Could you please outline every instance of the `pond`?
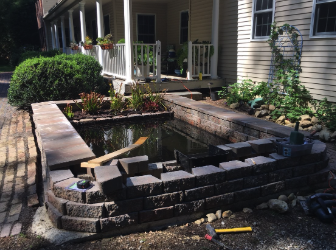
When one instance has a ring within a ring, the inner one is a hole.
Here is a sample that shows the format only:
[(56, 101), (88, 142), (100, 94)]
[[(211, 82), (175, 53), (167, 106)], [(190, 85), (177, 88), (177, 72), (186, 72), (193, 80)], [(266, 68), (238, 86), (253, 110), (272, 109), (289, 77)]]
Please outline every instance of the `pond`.
[(89, 125), (81, 126), (76, 128), (78, 132), (97, 157), (113, 152), (128, 146), (135, 142), (141, 137), (148, 137), (145, 143), (141, 146), (127, 153), (118, 157), (119, 159), (127, 157), (132, 157), (136, 156), (147, 155), (150, 163), (174, 160), (174, 150), (176, 149), (185, 154), (194, 154), (208, 151), (208, 145), (222, 145), (230, 142), (225, 140), (180, 120), (176, 119), (163, 120), (161, 119), (152, 119), (147, 121), (141, 121), (130, 123), (116, 123), (110, 124), (108, 123), (96, 125)]

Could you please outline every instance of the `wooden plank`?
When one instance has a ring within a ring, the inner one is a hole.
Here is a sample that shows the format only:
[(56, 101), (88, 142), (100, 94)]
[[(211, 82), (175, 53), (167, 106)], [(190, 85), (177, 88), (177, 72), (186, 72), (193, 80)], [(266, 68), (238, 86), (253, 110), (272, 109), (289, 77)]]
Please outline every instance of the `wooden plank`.
[(82, 162), (81, 167), (86, 167), (93, 168), (97, 166), (101, 166), (105, 163), (115, 158), (140, 146), (146, 141), (148, 137), (141, 137), (133, 144), (127, 147), (116, 151), (111, 153), (97, 158), (89, 161), (87, 163), (83, 163)]

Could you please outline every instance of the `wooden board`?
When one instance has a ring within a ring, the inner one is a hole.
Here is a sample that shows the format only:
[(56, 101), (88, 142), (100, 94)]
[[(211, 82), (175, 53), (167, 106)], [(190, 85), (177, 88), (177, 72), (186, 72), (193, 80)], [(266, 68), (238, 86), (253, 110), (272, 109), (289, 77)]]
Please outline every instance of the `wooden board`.
[(106, 155), (90, 160), (87, 162), (83, 162), (81, 163), (81, 167), (90, 168), (94, 168), (98, 166), (102, 166), (105, 163), (119, 156), (136, 148), (140, 146), (146, 141), (148, 137), (140, 137), (135, 143), (127, 147), (116, 151)]

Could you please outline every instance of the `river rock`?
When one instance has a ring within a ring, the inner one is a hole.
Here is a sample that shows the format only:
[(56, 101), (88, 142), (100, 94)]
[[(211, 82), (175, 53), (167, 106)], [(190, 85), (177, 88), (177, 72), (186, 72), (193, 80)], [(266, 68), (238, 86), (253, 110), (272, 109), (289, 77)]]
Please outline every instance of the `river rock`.
[(222, 210), (218, 210), (217, 209), (216, 214), (217, 219), (221, 219), (222, 214)]
[(260, 114), (262, 117), (265, 116), (269, 115), (269, 110), (268, 109), (264, 109), (260, 111), (262, 112)]
[(246, 213), (251, 213), (254, 211), (252, 209), (248, 208), (243, 208), (243, 212)]
[(222, 214), (222, 218), (227, 218), (231, 216), (233, 214), (231, 210), (226, 210), (228, 211), (224, 211)]
[(323, 141), (327, 141), (327, 142), (331, 139), (331, 135), (330, 131), (326, 128), (324, 128), (320, 131), (319, 135), (319, 139)]
[(278, 201), (279, 200), (286, 202), (288, 201), (288, 199), (286, 195), (281, 195), (278, 197)]
[(291, 207), (295, 207), (297, 203), (297, 200), (295, 199), (291, 201)]
[(319, 132), (321, 131), (323, 127), (321, 126), (323, 125), (315, 124), (312, 129), (313, 130)]
[(266, 121), (267, 120), (271, 120), (271, 116), (269, 115), (267, 116), (265, 116)]
[(276, 211), (280, 213), (284, 213), (288, 211), (289, 209), (289, 208), (286, 202), (285, 202), (281, 200), (276, 199), (273, 199), (269, 200), (268, 204), (269, 208)]
[(256, 111), (255, 113), (255, 117), (261, 117), (262, 115), (261, 116), (261, 111)]
[(285, 116), (280, 116), (276, 121), (276, 123), (282, 125), (285, 121)]
[(300, 116), (301, 120), (302, 121), (311, 121), (311, 117), (308, 115), (302, 115)]
[(294, 193), (292, 193), (288, 196), (288, 200), (291, 201), (297, 198), (296, 197), (294, 194)]
[(268, 205), (265, 201), (265, 203), (262, 203), (256, 207), (256, 209), (261, 210), (263, 210), (268, 209)]
[(308, 120), (304, 120), (300, 122), (300, 126), (303, 128), (306, 128), (312, 126), (312, 122)]
[(260, 107), (262, 110), (267, 109), (269, 109), (269, 105), (265, 104), (266, 105), (261, 105)]
[(269, 105), (269, 108), (267, 108), (271, 111), (273, 111), (277, 108), (273, 105)]
[(236, 109), (239, 108), (240, 104), (238, 103), (234, 103), (230, 105), (231, 110), (232, 109)]
[(287, 125), (291, 124), (291, 122), (290, 121), (286, 119), (284, 122), (286, 126)]
[(203, 218), (200, 219), (195, 221), (195, 224), (200, 225), (203, 223), (207, 222), (207, 219)]
[(313, 125), (318, 124), (319, 123), (319, 119), (315, 117), (312, 117), (311, 121)]
[(206, 215), (206, 216), (208, 220), (209, 223), (210, 221), (210, 223), (217, 220), (217, 218), (215, 214), (214, 213), (210, 213)]

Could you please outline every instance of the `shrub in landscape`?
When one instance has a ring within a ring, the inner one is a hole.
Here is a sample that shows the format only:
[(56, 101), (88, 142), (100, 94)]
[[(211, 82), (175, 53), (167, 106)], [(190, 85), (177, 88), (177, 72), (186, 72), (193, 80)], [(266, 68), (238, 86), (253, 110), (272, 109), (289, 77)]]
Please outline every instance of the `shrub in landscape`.
[(55, 49), (54, 50), (46, 51), (27, 51), (22, 53), (19, 58), (17, 64), (19, 64), (28, 59), (39, 57), (53, 57), (57, 55), (59, 55), (62, 53), (59, 50)]
[(72, 55), (67, 55), (63, 54), (49, 58), (44, 57), (28, 59), (19, 65), (14, 71), (8, 92), (8, 98), (11, 105), (23, 108), (27, 108), (33, 103), (54, 100), (58, 100), (77, 99), (79, 94), (83, 92), (89, 93), (92, 91), (105, 94), (108, 90), (108, 84), (104, 83), (101, 73), (102, 68), (98, 62), (93, 57), (80, 54)]

